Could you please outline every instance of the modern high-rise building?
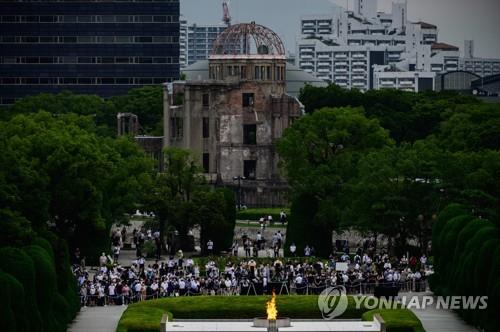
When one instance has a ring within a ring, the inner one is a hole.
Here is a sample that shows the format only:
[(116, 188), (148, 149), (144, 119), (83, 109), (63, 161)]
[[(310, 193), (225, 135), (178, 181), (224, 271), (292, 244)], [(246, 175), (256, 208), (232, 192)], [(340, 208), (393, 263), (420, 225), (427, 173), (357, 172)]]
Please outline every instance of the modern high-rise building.
[(186, 67), (198, 61), (205, 60), (209, 58), (213, 43), (219, 34), (223, 32), (228, 26), (224, 24), (201, 25), (195, 24), (189, 24), (187, 20), (181, 19), (180, 36), (180, 63), (181, 69)]
[[(458, 47), (438, 42), (438, 26), (423, 22), (408, 22), (407, 0), (394, 0), (391, 13), (377, 12), (377, 0), (355, 0), (353, 12), (336, 5), (329, 14), (308, 16), (301, 18), (301, 33), (297, 40), (297, 60), (300, 68), (315, 74), (320, 78), (346, 88), (356, 88), (363, 91), (384, 86), (394, 81), (393, 87), (417, 92), (417, 87), (434, 87), (433, 80), (437, 72), (458, 70), (459, 54)], [(422, 72), (419, 79), (422, 84), (397, 84), (401, 81), (406, 82), (416, 79), (414, 74), (402, 75), (401, 72)], [(375, 72), (383, 73), (375, 77)], [(375, 81), (380, 78), (383, 82)]]
[(45, 0), (0, 0), (0, 104), (10, 104), (20, 97), (44, 92), (53, 93), (68, 90), (76, 93), (95, 94), (105, 97), (124, 94), (131, 88), (147, 85), (158, 84), (179, 79), (179, 0), (101, 0), (97, 1)]

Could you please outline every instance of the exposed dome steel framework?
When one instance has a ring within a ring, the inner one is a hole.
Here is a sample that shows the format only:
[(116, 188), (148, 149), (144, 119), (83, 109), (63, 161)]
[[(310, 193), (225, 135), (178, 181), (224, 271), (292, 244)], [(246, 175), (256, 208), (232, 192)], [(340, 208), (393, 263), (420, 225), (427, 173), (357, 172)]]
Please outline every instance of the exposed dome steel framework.
[(272, 55), (285, 56), (285, 49), (282, 41), (276, 33), (264, 26), (253, 23), (244, 23), (231, 26), (224, 31), (218, 36), (213, 45), (211, 55)]

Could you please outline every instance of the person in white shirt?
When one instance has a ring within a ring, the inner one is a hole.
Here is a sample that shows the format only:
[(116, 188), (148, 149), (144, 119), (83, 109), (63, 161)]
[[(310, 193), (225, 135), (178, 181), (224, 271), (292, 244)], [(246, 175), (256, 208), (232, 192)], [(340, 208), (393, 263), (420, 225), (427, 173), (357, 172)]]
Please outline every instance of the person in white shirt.
[(214, 244), (212, 240), (209, 240), (207, 243), (207, 251), (208, 255), (212, 255), (213, 253)]
[(107, 258), (104, 252), (103, 252), (99, 259), (99, 262), (101, 267), (106, 265), (107, 261)]
[(185, 283), (184, 279), (180, 279), (178, 284), (179, 286), (179, 295), (182, 296), (185, 294), (186, 290), (186, 281)]
[(427, 262), (427, 258), (425, 254), (423, 254), (420, 259), (420, 260), (422, 267), (426, 267), (425, 266)]
[(198, 278), (200, 275), (200, 270), (198, 265), (195, 265), (193, 271), (194, 269), (194, 274), (195, 278)]
[(97, 289), (98, 295), (98, 297), (99, 305), (103, 305), (106, 306), (107, 304), (105, 298), (105, 289), (103, 285), (98, 285)]
[(303, 277), (299, 274), (295, 279), (295, 283), (297, 288), (301, 288), (302, 286), (303, 281)]
[(227, 277), (224, 281), (224, 283), (226, 295), (232, 295), (231, 292), (231, 286), (232, 284), (230, 279), (228, 278)]
[(153, 297), (156, 298), (158, 297), (158, 292), (159, 286), (157, 281), (156, 280), (154, 281), (153, 282), (150, 287), (153, 293)]
[(168, 288), (168, 284), (167, 279), (164, 279), (161, 284), (161, 293), (164, 298), (167, 294)]
[(141, 256), (138, 260), (138, 262), (140, 269), (144, 269), (145, 262), (145, 258)]
[(286, 219), (287, 217), (284, 211), (282, 210), (280, 213), (280, 220), (282, 224), (283, 227), (286, 222)]
[(116, 299), (115, 298), (116, 294), (115, 289), (116, 289), (116, 285), (113, 281), (108, 287), (109, 302), (110, 304), (114, 304)]
[(400, 263), (402, 266), (406, 266), (408, 263), (408, 258), (407, 260), (406, 255), (403, 255), (400, 261)]
[(196, 280), (194, 279), (192, 279), (190, 283), (190, 291), (193, 293), (197, 293), (198, 291), (198, 284)]

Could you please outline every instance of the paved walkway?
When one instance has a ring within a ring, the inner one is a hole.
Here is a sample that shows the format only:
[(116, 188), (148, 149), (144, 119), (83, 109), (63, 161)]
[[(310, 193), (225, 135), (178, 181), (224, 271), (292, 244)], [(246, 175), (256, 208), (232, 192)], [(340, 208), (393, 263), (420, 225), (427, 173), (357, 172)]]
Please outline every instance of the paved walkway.
[[(456, 313), (450, 310), (437, 309), (432, 305), (427, 307), (423, 310), (411, 309), (415, 315), (419, 318), (426, 332), (476, 332), (478, 330), (466, 324)], [(417, 295), (417, 293), (400, 293), (400, 296), (406, 296), (407, 298), (410, 296), (416, 295), (420, 298), (425, 295), (432, 295), (432, 293), (421, 293)]]
[(91, 307), (81, 308), (80, 312), (74, 321), (69, 327), (68, 332), (115, 332), (118, 322), (126, 308), (126, 306), (107, 306), (105, 307)]

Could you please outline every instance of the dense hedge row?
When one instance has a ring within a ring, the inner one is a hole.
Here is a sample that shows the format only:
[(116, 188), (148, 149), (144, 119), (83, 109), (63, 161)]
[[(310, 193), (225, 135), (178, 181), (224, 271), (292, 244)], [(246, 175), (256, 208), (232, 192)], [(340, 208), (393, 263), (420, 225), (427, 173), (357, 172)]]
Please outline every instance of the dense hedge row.
[(66, 243), (51, 233), (46, 233), (47, 239), (40, 237), (33, 238), (32, 244), (23, 247), (17, 248), (7, 246), (0, 248), (0, 293), (2, 300), (0, 304), (2, 315), (2, 331), (9, 332), (53, 332), (66, 331), (67, 324), (72, 321), (79, 309), (79, 301), (76, 284), (74, 277), (70, 269), (69, 257)]
[(473, 216), (470, 208), (453, 203), (443, 210), (433, 228), (433, 251), (435, 259), (435, 269), (436, 273), (431, 280), (431, 285), (435, 294), (447, 296), (457, 295), (468, 296), (488, 296), (488, 308), (484, 310), (460, 310), (459, 314), (469, 323), (482, 328), (486, 331), (500, 331), (500, 322), (496, 317), (500, 311), (500, 228), (490, 221)]

